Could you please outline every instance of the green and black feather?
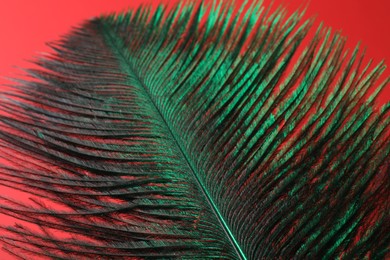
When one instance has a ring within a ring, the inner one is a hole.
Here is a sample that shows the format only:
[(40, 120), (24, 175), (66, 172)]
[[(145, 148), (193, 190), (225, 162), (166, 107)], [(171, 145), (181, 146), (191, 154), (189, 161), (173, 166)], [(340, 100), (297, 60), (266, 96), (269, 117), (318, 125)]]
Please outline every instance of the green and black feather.
[(88, 21), (58, 42), (51, 45), (55, 53), (37, 60), (42, 69), (28, 71), (35, 78), (1, 93), (0, 114), (0, 184), (27, 192), (33, 197), (29, 204), (0, 194), (0, 212), (21, 220), (14, 227), (3, 227), (1, 239), (5, 249), (24, 259), (43, 257), (55, 259), (282, 259), (385, 258), (388, 254), (390, 237), (389, 204), (390, 102), (377, 109), (376, 98), (388, 84), (390, 78), (377, 82), (386, 65), (365, 65), (358, 47), (348, 55), (344, 37), (322, 26), (306, 41), (313, 20), (303, 21), (301, 11), (290, 15), (281, 7), (272, 13), (258, 2), (235, 10), (234, 5), (221, 2), (215, 5), (195, 4), (179, 5), (171, 9), (161, 6), (155, 10), (145, 7), (119, 15), (105, 16)]

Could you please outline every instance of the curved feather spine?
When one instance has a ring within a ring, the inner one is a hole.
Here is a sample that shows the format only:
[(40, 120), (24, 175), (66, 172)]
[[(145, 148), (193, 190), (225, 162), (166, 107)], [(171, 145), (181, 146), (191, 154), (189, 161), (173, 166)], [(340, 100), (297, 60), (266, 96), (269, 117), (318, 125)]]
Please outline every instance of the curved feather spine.
[(108, 43), (116, 53), (115, 53), (123, 67), (124, 71), (128, 72), (132, 76), (137, 80), (144, 90), (155, 110), (163, 122), (179, 150), (182, 156), (185, 160), (189, 168), (200, 189), (207, 200), (214, 213), (229, 239), (236, 252), (239, 259), (247, 259), (227, 224), (204, 185), (196, 172), (196, 169), (193, 164), (183, 146), (181, 143), (181, 139), (176, 132), (169, 122), (165, 119), (161, 110), (157, 105), (148, 89), (137, 74), (136, 71), (128, 59), (124, 58), (127, 56), (119, 51), (125, 49), (122, 41), (110, 32), (110, 28), (106, 25), (103, 25), (103, 34), (106, 38)]

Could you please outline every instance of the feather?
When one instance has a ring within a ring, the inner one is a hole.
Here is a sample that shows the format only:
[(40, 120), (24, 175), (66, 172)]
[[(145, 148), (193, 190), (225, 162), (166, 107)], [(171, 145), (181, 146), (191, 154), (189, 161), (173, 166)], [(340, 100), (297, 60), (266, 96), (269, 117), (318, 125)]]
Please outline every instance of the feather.
[(344, 37), (321, 25), (312, 37), (307, 36), (313, 21), (302, 21), (302, 11), (288, 17), (282, 7), (272, 13), (257, 1), (238, 10), (231, 4), (220, 1), (210, 6), (200, 3), (178, 5), (171, 9), (161, 5), (155, 10), (145, 7), (117, 15), (102, 16), (88, 21), (58, 42), (51, 44), (54, 53), (35, 61), (42, 68), (28, 71), (33, 78), (1, 93), (0, 116), (0, 184), (31, 194), (31, 202), (21, 202), (4, 194), (0, 195), (0, 212), (18, 219), (16, 226), (3, 226), (2, 242), (6, 250), (22, 258), (41, 257), (56, 259), (206, 259), (371, 258), (386, 258), (390, 237), (388, 216), (390, 131), (389, 102), (379, 108), (375, 105), (377, 97), (390, 80), (377, 81), (386, 66), (382, 62), (375, 67), (364, 64), (358, 47), (348, 55)]

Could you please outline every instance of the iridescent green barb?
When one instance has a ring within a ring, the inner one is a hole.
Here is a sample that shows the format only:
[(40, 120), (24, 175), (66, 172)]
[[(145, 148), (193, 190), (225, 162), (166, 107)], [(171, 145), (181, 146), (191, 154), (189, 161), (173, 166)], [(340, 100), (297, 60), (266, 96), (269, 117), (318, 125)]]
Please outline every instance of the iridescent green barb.
[[(301, 11), (290, 15), (281, 7), (272, 12), (256, 0), (238, 7), (230, 3), (217, 1), (209, 5), (202, 3), (176, 5), (172, 10), (162, 5), (155, 9), (144, 7), (118, 15), (104, 16), (89, 21), (59, 42), (51, 45), (56, 53), (36, 61), (42, 69), (29, 71), (35, 79), (1, 92), (0, 115), (0, 184), (28, 192), (33, 197), (31, 205), (0, 195), (0, 212), (19, 219), (14, 227), (3, 227), (2, 241), (5, 249), (21, 258), (44, 257), (55, 259), (216, 259), (365, 258), (382, 259), (388, 256), (390, 229), (388, 219), (389, 206), (390, 102), (377, 110), (376, 99), (390, 79), (377, 83), (386, 66), (382, 63), (374, 67), (364, 64), (358, 47), (349, 55), (345, 49), (345, 38), (320, 25), (313, 37), (302, 46), (313, 20), (303, 21)], [(37, 225), (39, 229), (24, 225), (25, 221)]]

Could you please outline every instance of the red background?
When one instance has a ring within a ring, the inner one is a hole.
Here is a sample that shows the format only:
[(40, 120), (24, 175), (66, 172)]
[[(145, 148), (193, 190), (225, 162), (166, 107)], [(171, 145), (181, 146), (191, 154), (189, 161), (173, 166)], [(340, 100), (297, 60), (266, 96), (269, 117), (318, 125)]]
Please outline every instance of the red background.
[[(120, 11), (137, 6), (141, 3), (151, 3), (155, 5), (161, 1), (125, 0), (96, 0), (90, 1), (84, 0), (24, 0), (0, 0), (0, 7), (0, 89), (11, 82), (2, 77), (19, 77), (23, 73), (17, 67), (31, 67), (29, 61), (41, 53), (50, 51), (45, 42), (55, 40), (69, 31), (71, 27), (79, 24), (84, 20), (105, 13)], [(367, 48), (367, 57), (373, 58), (376, 64), (383, 59), (390, 61), (390, 18), (388, 12), (390, 8), (390, 0), (311, 0), (309, 4), (309, 0), (274, 0), (274, 6), (284, 3), (290, 12), (308, 3), (307, 17), (317, 15), (316, 26), (321, 20), (326, 25), (343, 32), (348, 38), (348, 46), (352, 49), (360, 40)], [(390, 100), (390, 88), (389, 85), (381, 97), (381, 103)], [(10, 219), (0, 214), (0, 222), (12, 224)], [(0, 259), (5, 260), (12, 258), (0, 251)], [(172, 4), (177, 1), (162, 0), (161, 2)], [(385, 76), (390, 76), (389, 70), (385, 70)], [(265, 5), (269, 4), (272, 0), (265, 0)], [(1, 187), (0, 192), (4, 192)]]

